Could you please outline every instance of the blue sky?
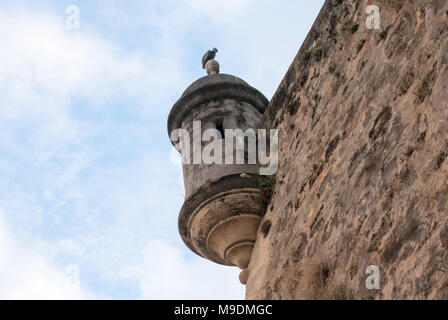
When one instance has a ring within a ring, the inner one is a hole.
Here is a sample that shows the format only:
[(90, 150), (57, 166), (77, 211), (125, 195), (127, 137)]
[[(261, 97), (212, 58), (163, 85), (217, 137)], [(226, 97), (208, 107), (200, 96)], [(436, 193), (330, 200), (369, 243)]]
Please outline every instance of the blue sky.
[[(238, 282), (238, 269), (214, 264), (193, 254), (184, 246), (177, 232), (177, 218), (184, 196), (181, 168), (172, 160), (173, 154), (166, 130), (166, 120), (171, 107), (190, 83), (205, 75), (199, 63), (206, 50), (217, 46), (221, 72), (239, 76), (271, 98), (317, 15), (323, 1), (210, 0), (88, 1), (44, 1), (0, 0), (0, 184), (0, 298), (87, 299), (244, 299), (244, 287)], [(80, 30), (65, 29), (66, 7), (73, 4), (80, 8)], [(79, 283), (68, 270), (79, 270)]]

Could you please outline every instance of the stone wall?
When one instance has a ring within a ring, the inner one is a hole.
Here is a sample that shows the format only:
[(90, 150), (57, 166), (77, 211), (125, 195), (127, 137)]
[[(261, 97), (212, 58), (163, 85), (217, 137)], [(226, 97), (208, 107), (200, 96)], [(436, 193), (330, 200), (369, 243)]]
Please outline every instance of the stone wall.
[[(448, 159), (448, 2), (444, 0), (422, 1), (355, 1), (327, 0), (308, 36), (273, 98), (262, 120), (262, 127), (280, 129), (280, 165), (270, 203), (260, 229), (250, 264), (246, 297), (250, 299), (448, 299)], [(365, 9), (370, 3), (380, 7), (381, 30), (367, 30)], [(366, 268), (371, 264), (380, 268), (380, 290), (366, 290)]]

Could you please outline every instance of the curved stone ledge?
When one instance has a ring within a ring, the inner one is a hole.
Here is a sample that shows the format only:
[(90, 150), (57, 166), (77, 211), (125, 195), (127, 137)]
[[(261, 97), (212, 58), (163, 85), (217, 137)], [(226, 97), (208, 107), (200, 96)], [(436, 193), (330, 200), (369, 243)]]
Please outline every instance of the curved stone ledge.
[[(247, 244), (255, 241), (258, 228), (263, 212), (259, 199), (260, 193), (257, 176), (250, 176), (243, 178), (239, 175), (230, 175), (210, 182), (203, 186), (195, 193), (186, 200), (180, 212), (178, 224), (181, 236), (186, 245), (197, 254), (214, 262), (226, 265), (235, 265), (245, 269), (245, 263), (249, 262), (252, 246), (247, 249)], [(246, 248), (241, 247), (237, 250), (238, 244), (246, 243)], [(231, 259), (228, 253), (233, 251)]]

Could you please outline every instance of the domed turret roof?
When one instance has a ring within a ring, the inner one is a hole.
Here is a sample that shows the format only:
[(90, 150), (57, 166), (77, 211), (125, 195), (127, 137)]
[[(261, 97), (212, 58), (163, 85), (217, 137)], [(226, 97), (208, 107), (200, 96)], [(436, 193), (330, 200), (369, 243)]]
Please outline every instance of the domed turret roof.
[(249, 86), (247, 82), (235, 76), (226, 74), (215, 74), (213, 75), (206, 76), (199, 79), (193, 83), (186, 89), (182, 95), (182, 98), (190, 94), (195, 91), (205, 87), (213, 86), (217, 86), (221, 84), (232, 84), (245, 86)]
[(226, 74), (213, 74), (201, 78), (196, 81), (187, 88), (180, 98), (175, 104), (171, 110), (168, 119), (168, 133), (175, 129), (180, 128), (182, 122), (185, 117), (193, 108), (197, 108), (209, 101), (220, 99), (232, 98), (248, 102), (256, 108), (260, 113), (264, 113), (269, 101), (261, 92), (251, 86), (243, 80), (235, 76)]

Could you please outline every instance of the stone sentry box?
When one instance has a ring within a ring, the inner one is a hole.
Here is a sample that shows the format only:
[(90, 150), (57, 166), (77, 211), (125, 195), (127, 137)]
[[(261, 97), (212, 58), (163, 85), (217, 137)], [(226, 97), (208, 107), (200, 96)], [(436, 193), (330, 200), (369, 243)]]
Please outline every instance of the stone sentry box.
[[(240, 275), (240, 280), (244, 285), (248, 278), (247, 269), (258, 229), (264, 211), (260, 202), (260, 189), (258, 179), (259, 165), (249, 164), (245, 160), (245, 164), (183, 164), (183, 173), (185, 188), (185, 201), (180, 211), (178, 223), (180, 235), (187, 246), (198, 255), (220, 264), (240, 267), (243, 271)], [(201, 135), (206, 129), (215, 128), (223, 133), (228, 129), (256, 129), (259, 121), (268, 104), (266, 97), (260, 92), (235, 76), (210, 72), (209, 74), (193, 83), (183, 94), (173, 107), (168, 117), (168, 132), (171, 138), (175, 129), (186, 129), (193, 138), (193, 121), (201, 121)], [(211, 60), (208, 65), (217, 66), (217, 61)], [(202, 142), (202, 148), (208, 143)], [(177, 141), (171, 141), (175, 146)]]

